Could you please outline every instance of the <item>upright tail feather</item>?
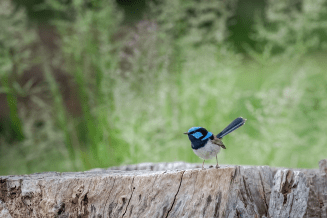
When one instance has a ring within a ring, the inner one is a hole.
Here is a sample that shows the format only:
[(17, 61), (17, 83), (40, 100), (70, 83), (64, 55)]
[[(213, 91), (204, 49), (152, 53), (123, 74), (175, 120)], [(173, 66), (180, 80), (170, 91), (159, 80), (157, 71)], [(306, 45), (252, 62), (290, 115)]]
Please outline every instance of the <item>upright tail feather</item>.
[(240, 127), (245, 124), (246, 121), (247, 120), (241, 117), (239, 117), (237, 118), (233, 121), (221, 132), (215, 137), (219, 138), (223, 138), (226, 135), (230, 133)]

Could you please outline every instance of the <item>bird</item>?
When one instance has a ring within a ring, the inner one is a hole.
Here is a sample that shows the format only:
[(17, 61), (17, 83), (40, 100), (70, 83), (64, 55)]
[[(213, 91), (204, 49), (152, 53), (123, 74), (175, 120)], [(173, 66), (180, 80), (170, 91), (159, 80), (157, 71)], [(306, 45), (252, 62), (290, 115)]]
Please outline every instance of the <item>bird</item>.
[(217, 163), (216, 168), (219, 168), (218, 162), (217, 155), (220, 152), (221, 148), (226, 149), (225, 145), (223, 144), (222, 139), (224, 136), (228, 134), (245, 124), (245, 123), (247, 119), (241, 118), (243, 117), (239, 117), (234, 120), (224, 129), (218, 134), (216, 136), (202, 127), (193, 127), (188, 130), (189, 131), (183, 134), (187, 134), (191, 143), (191, 146), (193, 150), (196, 155), (204, 160), (203, 162), (202, 169), (204, 169), (204, 164), (205, 160), (210, 159), (216, 156), (216, 159)]

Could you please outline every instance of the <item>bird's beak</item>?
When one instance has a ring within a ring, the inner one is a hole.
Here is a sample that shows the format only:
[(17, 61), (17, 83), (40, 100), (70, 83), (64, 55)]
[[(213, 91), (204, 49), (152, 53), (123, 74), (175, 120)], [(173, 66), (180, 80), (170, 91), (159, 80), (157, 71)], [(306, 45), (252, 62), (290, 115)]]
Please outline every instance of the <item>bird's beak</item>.
[(188, 134), (188, 132), (184, 132), (186, 133), (182, 133), (184, 134)]

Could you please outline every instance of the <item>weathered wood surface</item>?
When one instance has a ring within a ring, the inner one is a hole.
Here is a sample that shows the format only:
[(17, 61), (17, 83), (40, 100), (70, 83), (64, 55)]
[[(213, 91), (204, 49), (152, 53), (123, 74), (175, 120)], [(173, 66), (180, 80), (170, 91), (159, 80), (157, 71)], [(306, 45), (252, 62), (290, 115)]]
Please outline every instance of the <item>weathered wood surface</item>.
[(211, 168), (202, 171), (199, 164), (176, 163), (142, 164), (106, 169), (95, 169), (90, 171), (73, 173), (63, 173), (51, 172), (17, 176), (0, 176), (0, 217), (327, 217), (327, 169), (326, 159), (319, 162), (320, 169), (300, 170), (262, 166), (223, 166), (219, 169)]

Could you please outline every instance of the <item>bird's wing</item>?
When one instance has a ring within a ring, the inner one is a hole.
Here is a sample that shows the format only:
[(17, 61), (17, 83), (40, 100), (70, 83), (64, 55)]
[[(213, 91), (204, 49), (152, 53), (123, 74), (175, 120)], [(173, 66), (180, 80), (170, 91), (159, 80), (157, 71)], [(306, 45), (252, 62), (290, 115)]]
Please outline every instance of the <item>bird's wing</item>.
[(210, 141), (213, 141), (211, 142), (223, 148), (223, 149), (227, 149), (226, 148), (221, 139), (220, 139), (215, 136), (214, 135), (214, 139)]

